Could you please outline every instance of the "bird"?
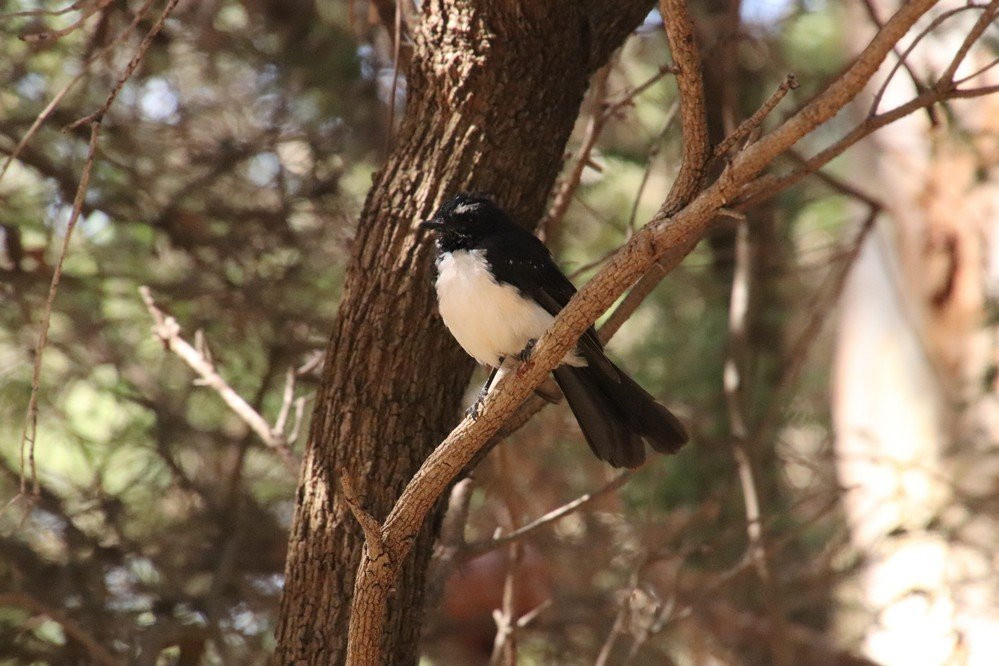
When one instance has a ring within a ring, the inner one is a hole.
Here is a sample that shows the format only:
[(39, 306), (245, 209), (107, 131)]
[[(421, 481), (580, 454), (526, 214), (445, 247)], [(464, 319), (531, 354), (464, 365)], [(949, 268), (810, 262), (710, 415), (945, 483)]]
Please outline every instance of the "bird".
[[(512, 360), (526, 360), (533, 346), (576, 291), (543, 242), (518, 224), (489, 196), (465, 192), (444, 202), (429, 219), (418, 225), (436, 241), (436, 292), (439, 314), (457, 343), (479, 363), (493, 370), (468, 414), (474, 419), (499, 370)], [(607, 357), (592, 325), (552, 373), (579, 425), (589, 447), (597, 457), (615, 467), (635, 468), (646, 460), (645, 442), (656, 452), (675, 453), (689, 438), (681, 421)]]

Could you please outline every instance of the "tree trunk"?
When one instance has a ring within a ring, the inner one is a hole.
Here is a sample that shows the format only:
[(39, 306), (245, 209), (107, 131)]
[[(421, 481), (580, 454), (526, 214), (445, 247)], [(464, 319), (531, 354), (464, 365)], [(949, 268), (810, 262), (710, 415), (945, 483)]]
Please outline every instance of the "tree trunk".
[[(457, 421), (459, 402), (473, 366), (435, 316), (430, 267), (431, 245), (414, 227), (445, 197), (462, 190), (489, 191), (525, 225), (538, 219), (562, 158), (589, 76), (649, 11), (652, 2), (571, 2), (439, 1), (422, 3), (421, 18), (413, 30), (414, 52), (409, 72), (406, 112), (386, 165), (376, 177), (362, 211), (336, 323), (331, 336), (297, 495), (297, 505), (289, 542), (285, 587), (278, 621), (276, 662), (343, 663), (353, 583), (363, 543), (362, 533), (342, 499), (336, 480), (341, 470), (350, 475), (367, 510), (382, 520), (420, 463)], [(415, 662), (421, 621), (425, 573), (441, 510), (418, 539), (396, 585), (383, 648), (395, 665)]]

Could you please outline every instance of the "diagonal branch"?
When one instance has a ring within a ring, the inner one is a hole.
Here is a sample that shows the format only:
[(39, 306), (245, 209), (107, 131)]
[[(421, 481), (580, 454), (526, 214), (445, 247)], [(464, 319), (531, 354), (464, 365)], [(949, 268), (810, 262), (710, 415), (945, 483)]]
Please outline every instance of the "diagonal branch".
[[(35, 349), (35, 354), (28, 408), (20, 442), (21, 481), (20, 493), (25, 494), (27, 490), (27, 478), (25, 470), (29, 468), (32, 485), (32, 493), (37, 496), (39, 491), (35, 458), (35, 444), (37, 432), (38, 406), (43, 355), (47, 345), (53, 307), (62, 275), (64, 263), (73, 233), (83, 208), (96, 155), (100, 124), (92, 122), (87, 155), (73, 203), (72, 212), (66, 226), (58, 260), (54, 269), (46, 301), (39, 335)], [(25, 465), (27, 455), (27, 468)]]
[[(734, 157), (718, 179), (674, 214), (669, 213), (672, 196), (668, 196), (660, 213), (622, 248), (593, 279), (575, 295), (538, 342), (530, 359), (518, 369), (502, 378), (483, 403), (478, 420), (464, 419), (426, 460), (404, 490), (382, 526), (381, 536), (393, 562), (401, 562), (408, 554), (423, 523), (441, 495), (505, 421), (573, 347), (581, 334), (640, 276), (671, 249), (689, 247), (704, 233), (712, 219), (747, 183), (803, 137), (837, 113), (861, 91), (896, 43), (936, 0), (910, 0), (893, 15), (844, 74), (791, 118)], [(350, 620), (347, 662), (354, 665), (384, 663), (381, 647), (390, 589), (398, 569), (366, 567), (363, 560), (355, 578), (354, 602)], [(688, 19), (685, 4), (676, 0), (664, 1), (667, 25), (671, 25), (674, 13)], [(688, 114), (684, 114), (684, 133), (691, 132), (690, 144), (697, 145), (699, 125), (687, 126)], [(691, 44), (675, 45), (673, 30), (669, 34), (675, 55)], [(681, 79), (685, 71), (678, 61)]]
[[(199, 375), (201, 383), (213, 389), (231, 410), (253, 430), (268, 448), (274, 449), (292, 474), (298, 474), (299, 463), (290, 449), (288, 441), (283, 432), (284, 422), (280, 430), (276, 425), (272, 428), (261, 414), (231, 387), (219, 373), (213, 361), (204, 349), (204, 343), (194, 347), (182, 337), (180, 326), (174, 318), (165, 314), (156, 304), (148, 287), (143, 286), (138, 289), (147, 309), (154, 321), (153, 332), (163, 343)], [(290, 403), (286, 395), (285, 400)], [(285, 420), (279, 417), (279, 421)]]
[(469, 544), (461, 555), (465, 558), (471, 558), (517, 541), (562, 518), (578, 510), (599, 498), (611, 493), (624, 486), (634, 475), (634, 470), (629, 470), (620, 474), (602, 487), (582, 495), (553, 510), (546, 513), (533, 521), (501, 536)]
[(166, 7), (145, 36), (131, 59), (119, 77), (104, 103), (93, 113), (77, 120), (67, 126), (65, 131), (70, 131), (90, 122), (101, 122), (105, 114), (111, 106), (123, 87), (141, 62), (146, 52), (162, 28), (166, 20), (180, 1), (178, 0), (168, 0)]

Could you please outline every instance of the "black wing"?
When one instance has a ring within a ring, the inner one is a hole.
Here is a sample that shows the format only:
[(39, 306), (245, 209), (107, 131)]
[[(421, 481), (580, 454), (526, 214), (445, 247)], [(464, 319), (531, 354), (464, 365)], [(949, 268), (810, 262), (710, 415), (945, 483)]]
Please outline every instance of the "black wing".
[[(512, 224), (507, 230), (491, 236), (482, 243), (486, 259), (498, 281), (513, 285), (523, 294), (532, 299), (554, 316), (565, 306), (576, 292), (576, 288), (557, 266), (548, 248), (532, 234)], [(592, 325), (581, 337), (579, 343), (581, 350), (588, 359), (604, 359), (601, 344)]]

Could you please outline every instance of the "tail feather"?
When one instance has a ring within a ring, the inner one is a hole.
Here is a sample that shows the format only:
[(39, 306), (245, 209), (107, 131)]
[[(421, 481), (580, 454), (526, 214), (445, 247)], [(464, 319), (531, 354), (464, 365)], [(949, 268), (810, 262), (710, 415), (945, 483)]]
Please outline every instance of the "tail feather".
[(575, 416), (590, 447), (598, 457), (616, 467), (636, 467), (646, 460), (643, 440), (660, 453), (674, 453), (689, 439), (687, 433), (680, 420), (627, 375), (601, 354), (601, 358), (588, 360), (588, 366), (578, 367), (564, 365), (554, 370), (554, 376)]

